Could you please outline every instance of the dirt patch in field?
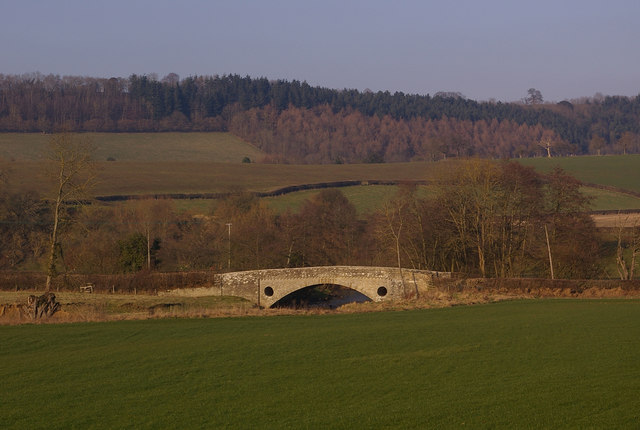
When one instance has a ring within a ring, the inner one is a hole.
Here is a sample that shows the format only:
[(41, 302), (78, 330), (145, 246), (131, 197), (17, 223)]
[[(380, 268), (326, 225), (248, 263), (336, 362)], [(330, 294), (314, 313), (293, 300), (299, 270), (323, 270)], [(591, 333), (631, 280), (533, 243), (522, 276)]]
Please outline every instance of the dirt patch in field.
[(621, 227), (625, 228), (629, 228), (640, 225), (640, 213), (616, 213), (614, 214), (595, 214), (591, 216), (594, 221), (597, 228), (617, 228)]

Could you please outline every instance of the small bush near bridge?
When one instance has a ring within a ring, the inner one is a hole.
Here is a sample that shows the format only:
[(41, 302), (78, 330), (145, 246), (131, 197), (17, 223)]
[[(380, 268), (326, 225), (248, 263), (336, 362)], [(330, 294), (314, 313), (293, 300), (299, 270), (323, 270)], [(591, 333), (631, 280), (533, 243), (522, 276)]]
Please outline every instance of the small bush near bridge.
[(539, 300), (417, 311), (260, 318), (134, 321), (0, 327), (0, 399), (0, 414), (3, 428), (437, 428), (450, 427), (485, 428), (637, 428), (640, 405), (640, 300)]

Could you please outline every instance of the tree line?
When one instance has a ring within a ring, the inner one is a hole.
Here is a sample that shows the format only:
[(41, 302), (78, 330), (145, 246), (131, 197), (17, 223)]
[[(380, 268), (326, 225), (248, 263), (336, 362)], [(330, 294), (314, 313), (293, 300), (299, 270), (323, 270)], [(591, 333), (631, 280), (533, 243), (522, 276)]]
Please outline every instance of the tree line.
[(530, 126), (509, 120), (473, 121), (456, 119), (444, 116), (439, 119), (414, 118), (410, 120), (399, 120), (387, 115), (382, 117), (365, 115), (358, 111), (349, 109), (335, 112), (326, 104), (312, 109), (291, 107), (280, 112), (271, 106), (256, 108), (237, 113), (229, 123), (229, 130), (245, 140), (252, 142), (267, 154), (263, 162), (328, 163), (374, 163), (419, 160), (433, 161), (456, 157), (510, 158), (517, 157), (546, 156), (547, 150), (543, 144), (548, 143), (555, 155), (568, 155), (576, 152), (576, 147), (563, 140), (555, 132), (538, 125)]
[[(548, 148), (547, 154), (583, 154), (634, 153), (640, 151), (640, 97), (598, 96), (553, 104), (541, 103), (542, 97), (538, 90), (531, 89), (525, 103), (479, 102), (467, 99), (456, 93), (439, 93), (432, 96), (383, 91), (376, 92), (345, 89), (339, 90), (311, 86), (305, 82), (243, 77), (236, 75), (179, 77), (172, 73), (160, 79), (152, 75), (132, 75), (127, 78), (99, 78), (30, 74), (26, 75), (0, 75), (0, 131), (50, 132), (61, 129), (72, 131), (132, 132), (153, 131), (242, 131), (241, 122), (257, 112), (277, 116), (261, 127), (268, 133), (281, 133), (282, 127), (276, 129), (276, 118), (300, 115), (321, 115), (329, 112), (339, 128), (342, 117), (358, 113), (375, 127), (377, 121), (392, 121), (409, 130), (411, 141), (422, 141), (416, 146), (435, 145), (447, 146), (445, 153), (453, 154), (465, 152), (475, 155), (489, 154), (498, 157), (530, 156), (536, 153), (530, 148), (522, 150), (522, 145), (531, 146), (529, 136), (507, 148), (498, 143), (492, 149), (475, 133), (463, 138), (464, 152), (455, 146), (461, 142), (453, 141), (447, 136), (425, 137), (411, 125), (416, 122), (457, 124), (466, 129), (491, 127), (502, 140), (513, 141), (513, 128), (522, 128), (526, 136), (532, 128), (539, 135), (552, 135), (537, 143)], [(304, 157), (296, 156), (295, 161), (306, 158), (331, 162), (330, 157), (320, 155), (308, 145), (303, 145)], [(397, 152), (383, 159), (407, 161), (417, 154)], [(311, 129), (298, 136), (294, 130), (287, 130), (291, 136), (289, 146), (313, 133)], [(375, 158), (380, 151), (379, 142), (372, 142), (368, 152)], [(250, 132), (251, 142), (261, 144), (260, 136)], [(286, 154), (278, 153), (274, 158), (287, 159)]]
[[(616, 252), (606, 247), (591, 219), (585, 212), (589, 202), (580, 192), (580, 183), (559, 169), (544, 175), (514, 162), (473, 160), (441, 163), (436, 184), (426, 190), (409, 184), (400, 186), (397, 194), (375, 212), (358, 215), (352, 203), (338, 189), (325, 189), (306, 201), (298, 212), (277, 213), (253, 194), (241, 193), (231, 195), (217, 203), (208, 214), (196, 216), (177, 210), (172, 200), (147, 200), (112, 206), (92, 205), (66, 205), (60, 214), (59, 235), (55, 243), (57, 273), (124, 273), (145, 270), (177, 271), (210, 270), (218, 271), (330, 265), (356, 265), (385, 266), (460, 272), (474, 276), (495, 277), (521, 277), (589, 278), (603, 276), (602, 259)], [(49, 261), (52, 209), (36, 193), (12, 194), (5, 185), (0, 194), (0, 268), (7, 270), (43, 270)]]

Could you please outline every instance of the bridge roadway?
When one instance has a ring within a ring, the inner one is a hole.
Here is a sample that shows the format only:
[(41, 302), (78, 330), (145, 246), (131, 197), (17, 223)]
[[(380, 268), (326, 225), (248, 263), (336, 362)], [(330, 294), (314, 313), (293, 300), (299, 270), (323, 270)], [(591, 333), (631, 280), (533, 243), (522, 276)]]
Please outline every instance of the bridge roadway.
[(382, 267), (354, 266), (324, 266), (316, 267), (269, 269), (226, 273), (215, 275), (213, 286), (172, 290), (166, 294), (189, 296), (208, 296), (213, 295), (238, 296), (253, 302), (262, 307), (268, 308), (289, 294), (307, 287), (326, 284), (343, 286), (360, 292), (373, 301), (394, 301), (418, 295), (429, 288), (433, 279), (438, 277), (449, 278), (451, 273)]

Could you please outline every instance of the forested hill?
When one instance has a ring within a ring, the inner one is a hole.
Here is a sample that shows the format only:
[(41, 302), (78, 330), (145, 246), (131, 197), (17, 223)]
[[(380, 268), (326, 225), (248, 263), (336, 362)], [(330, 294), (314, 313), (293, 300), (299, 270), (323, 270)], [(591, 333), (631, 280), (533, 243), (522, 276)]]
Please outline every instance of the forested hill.
[(287, 162), (374, 162), (440, 158), (454, 156), (518, 157), (539, 155), (622, 153), (640, 152), (640, 97), (600, 97), (550, 104), (534, 98), (530, 104), (473, 101), (454, 93), (428, 95), (331, 89), (311, 86), (305, 82), (245, 78), (237, 75), (189, 77), (181, 80), (173, 73), (160, 80), (150, 75), (108, 79), (31, 74), (26, 75), (0, 75), (0, 131), (48, 132), (62, 128), (75, 131), (131, 132), (142, 131), (230, 131), (253, 143), (269, 154), (268, 160)]

